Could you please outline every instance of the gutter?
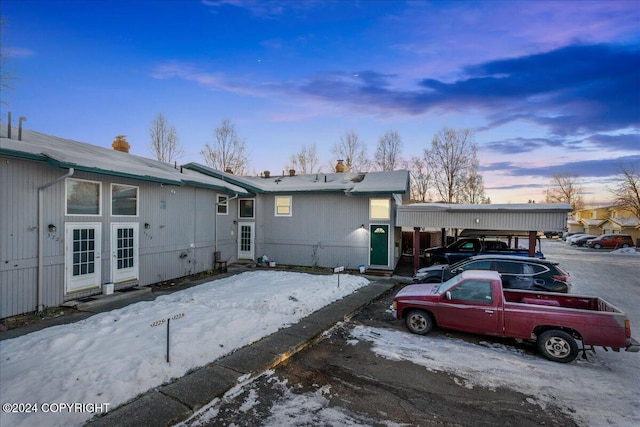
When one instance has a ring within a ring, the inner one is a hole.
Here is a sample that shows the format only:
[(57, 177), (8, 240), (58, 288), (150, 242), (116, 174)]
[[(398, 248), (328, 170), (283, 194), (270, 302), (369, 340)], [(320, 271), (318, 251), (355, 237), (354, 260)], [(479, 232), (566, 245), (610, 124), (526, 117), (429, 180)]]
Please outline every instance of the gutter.
[(46, 184), (38, 188), (38, 260), (37, 293), (37, 311), (42, 312), (44, 308), (43, 301), (43, 286), (44, 276), (43, 272), (44, 266), (44, 200), (44, 190), (61, 181), (73, 175), (75, 171), (74, 168), (69, 168), (67, 174), (59, 177), (53, 181)]

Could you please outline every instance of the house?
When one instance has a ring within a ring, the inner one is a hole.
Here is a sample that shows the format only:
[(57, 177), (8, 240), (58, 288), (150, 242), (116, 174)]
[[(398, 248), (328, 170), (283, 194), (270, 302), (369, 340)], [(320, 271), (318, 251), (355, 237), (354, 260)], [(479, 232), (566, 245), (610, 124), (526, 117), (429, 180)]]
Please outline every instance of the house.
[[(59, 305), (66, 301), (100, 293), (102, 283), (113, 282), (116, 289), (155, 283), (212, 269), (215, 251), (224, 259), (234, 260), (236, 256), (236, 237), (233, 230), (237, 209), (233, 204), (224, 205), (221, 201), (251, 195), (244, 188), (189, 170), (123, 152), (25, 130), (20, 132), (21, 140), (6, 137), (11, 133), (0, 129), (0, 251), (0, 318)], [(227, 211), (227, 216), (215, 216), (215, 211)]]
[(634, 216), (630, 210), (616, 205), (608, 206), (583, 209), (576, 213), (575, 221), (569, 224), (569, 231), (573, 231), (582, 232), (595, 235), (606, 234), (630, 234), (636, 243), (640, 237), (640, 219)]
[(126, 139), (117, 137), (112, 150), (27, 130), (0, 130), (0, 222), (0, 318), (42, 309), (99, 293), (103, 283), (112, 282), (116, 290), (161, 282), (213, 269), (216, 256), (225, 261), (253, 260), (264, 255), (279, 263), (290, 265), (357, 268), (361, 265), (391, 272), (400, 258), (401, 232), (395, 225), (395, 206), (409, 200), (409, 175), (407, 171), (297, 175), (270, 177), (240, 177), (193, 163), (180, 167), (129, 154)]
[(364, 266), (369, 270), (393, 271), (401, 255), (401, 229), (395, 225), (396, 206), (409, 202), (409, 171), (398, 171), (357, 173), (341, 172), (298, 175), (293, 170), (276, 177), (267, 172), (261, 177), (236, 176), (232, 174), (215, 170), (198, 164), (190, 163), (183, 167), (244, 188), (254, 194), (253, 198), (239, 198), (238, 235), (240, 239), (238, 259), (253, 259), (266, 255), (270, 260), (289, 265), (330, 267), (343, 266), (349, 270)]

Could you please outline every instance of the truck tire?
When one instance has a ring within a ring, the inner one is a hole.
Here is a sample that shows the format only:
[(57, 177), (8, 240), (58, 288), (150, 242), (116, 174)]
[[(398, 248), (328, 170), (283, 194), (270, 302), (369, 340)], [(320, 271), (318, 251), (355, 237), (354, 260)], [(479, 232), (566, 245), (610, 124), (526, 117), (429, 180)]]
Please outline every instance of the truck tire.
[(405, 317), (405, 324), (409, 330), (413, 333), (417, 334), (422, 335), (428, 334), (433, 328), (434, 324), (432, 316), (428, 313), (426, 311), (413, 309), (413, 310), (409, 311)]
[(573, 361), (577, 356), (579, 351), (578, 346), (574, 338), (566, 332), (558, 330), (550, 330), (543, 333), (538, 337), (537, 342), (538, 349), (543, 356), (549, 360), (561, 363), (567, 363)]

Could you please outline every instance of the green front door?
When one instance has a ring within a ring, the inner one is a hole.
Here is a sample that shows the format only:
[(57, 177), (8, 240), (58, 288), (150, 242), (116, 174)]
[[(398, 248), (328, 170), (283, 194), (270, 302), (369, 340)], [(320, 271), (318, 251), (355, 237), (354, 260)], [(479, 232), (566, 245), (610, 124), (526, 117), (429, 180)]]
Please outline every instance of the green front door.
[(373, 265), (388, 266), (388, 243), (389, 239), (388, 236), (389, 226), (387, 225), (370, 225), (370, 264)]

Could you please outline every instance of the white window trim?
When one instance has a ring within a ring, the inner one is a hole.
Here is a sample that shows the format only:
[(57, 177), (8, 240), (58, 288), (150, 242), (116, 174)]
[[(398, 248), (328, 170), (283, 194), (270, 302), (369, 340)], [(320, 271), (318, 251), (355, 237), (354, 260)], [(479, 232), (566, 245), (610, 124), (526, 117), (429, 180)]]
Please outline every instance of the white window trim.
[[(241, 220), (251, 219), (255, 219), (255, 213), (256, 207), (255, 198), (241, 198), (243, 199), (238, 199), (238, 218)], [(246, 201), (249, 200), (253, 201), (253, 210), (252, 214), (254, 214), (250, 217), (246, 216), (241, 216), (242, 214), (241, 203), (242, 201)]]
[[(130, 218), (139, 217), (140, 205), (140, 191), (139, 186), (131, 185), (127, 184), (111, 183), (110, 188), (109, 206), (110, 210), (110, 215), (113, 217), (119, 217)], [(131, 215), (115, 214), (113, 212), (113, 186), (115, 185), (132, 188), (136, 188), (136, 211), (135, 215)]]
[[(216, 206), (215, 210), (217, 215), (229, 215), (229, 197), (226, 195), (220, 195), (220, 194), (216, 196)], [(219, 212), (218, 209), (221, 206), (225, 206), (225, 212)], [(219, 201), (221, 198), (225, 198), (224, 202)]]
[[(82, 217), (102, 217), (102, 182), (90, 180), (74, 178), (65, 178), (65, 191), (64, 208), (65, 216)], [(68, 194), (67, 185), (68, 181), (77, 181), (88, 182), (98, 184), (98, 189), (99, 193), (98, 200), (98, 214), (68, 214)]]
[[(275, 196), (274, 199), (274, 216), (279, 217), (292, 217), (292, 196)], [(288, 199), (289, 213), (287, 214), (282, 214), (278, 213), (278, 199)]]
[[(391, 219), (391, 200), (388, 198), (370, 198), (369, 201), (369, 220), (372, 221), (390, 221)], [(373, 217), (372, 214), (372, 202), (375, 200), (382, 200), (387, 202), (388, 206), (387, 213), (387, 217), (383, 218), (379, 217)]]

